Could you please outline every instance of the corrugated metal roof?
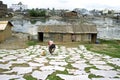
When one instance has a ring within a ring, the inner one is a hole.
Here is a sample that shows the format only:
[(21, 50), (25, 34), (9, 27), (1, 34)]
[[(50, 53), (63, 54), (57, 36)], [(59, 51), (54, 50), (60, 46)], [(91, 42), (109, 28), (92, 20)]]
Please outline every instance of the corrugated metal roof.
[(12, 27), (13, 25), (8, 21), (0, 21), (0, 30), (5, 30), (5, 27), (6, 29), (8, 22)]
[(97, 29), (95, 25), (92, 25), (85, 24), (81, 25), (42, 25), (38, 27), (38, 32), (47, 32), (60, 33), (97, 33)]
[(6, 28), (8, 21), (0, 21), (0, 30), (4, 30)]
[(97, 33), (97, 29), (95, 25), (75, 25), (73, 29), (74, 31), (74, 33)]
[(72, 27), (69, 25), (43, 25), (38, 27), (38, 32), (46, 32), (59, 33), (73, 33)]

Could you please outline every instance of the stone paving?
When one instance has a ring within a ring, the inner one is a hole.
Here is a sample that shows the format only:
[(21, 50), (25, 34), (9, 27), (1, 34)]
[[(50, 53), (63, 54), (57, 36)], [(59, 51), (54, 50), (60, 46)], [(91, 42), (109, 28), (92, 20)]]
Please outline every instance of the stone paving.
[[(62, 71), (67, 70), (68, 72), (68, 74), (61, 74), (59, 73), (55, 75), (58, 76), (62, 79), (65, 80), (120, 80), (120, 58), (115, 58), (109, 57), (111, 56), (97, 54), (93, 52), (86, 50), (86, 48), (82, 45), (81, 45), (77, 48), (67, 48), (63, 46), (57, 47), (54, 53), (54, 55), (50, 55), (48, 51), (48, 47), (47, 46), (43, 46), (37, 45), (35, 46), (31, 46), (25, 49), (11, 50), (0, 50), (0, 80), (11, 80), (9, 79), (18, 80), (26, 80), (26, 78), (24, 76), (29, 74), (30, 75), (38, 80), (50, 80), (46, 78), (50, 75), (57, 70)], [(43, 54), (44, 52), (44, 56)], [(71, 66), (73, 67), (70, 67)]]

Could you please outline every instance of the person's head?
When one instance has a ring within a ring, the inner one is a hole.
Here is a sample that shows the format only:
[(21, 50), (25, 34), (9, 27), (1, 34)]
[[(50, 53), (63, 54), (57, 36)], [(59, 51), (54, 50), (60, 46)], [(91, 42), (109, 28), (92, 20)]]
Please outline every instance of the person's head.
[(54, 42), (50, 40), (49, 42), (48, 40), (48, 45), (52, 45)]

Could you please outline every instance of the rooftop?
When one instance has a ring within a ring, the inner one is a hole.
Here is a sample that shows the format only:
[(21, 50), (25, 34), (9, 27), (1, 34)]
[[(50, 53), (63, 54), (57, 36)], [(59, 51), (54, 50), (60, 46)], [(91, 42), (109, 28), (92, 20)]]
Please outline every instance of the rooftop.
[(8, 23), (9, 24), (13, 26), (9, 21), (0, 21), (0, 32), (1, 30), (5, 30), (5, 29)]
[(45, 32), (58, 33), (97, 33), (97, 29), (95, 25), (84, 24), (82, 25), (40, 25), (38, 28), (38, 32)]

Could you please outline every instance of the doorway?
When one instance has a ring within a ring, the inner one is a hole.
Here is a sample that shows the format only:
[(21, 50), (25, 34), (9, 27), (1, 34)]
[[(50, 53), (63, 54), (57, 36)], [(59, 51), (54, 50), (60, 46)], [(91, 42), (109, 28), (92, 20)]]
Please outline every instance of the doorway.
[(95, 43), (97, 38), (97, 34), (91, 34), (91, 42), (94, 43)]
[(71, 34), (71, 38), (72, 42), (76, 41), (76, 37), (75, 34)]
[(43, 32), (38, 32), (38, 40), (41, 42), (43, 42)]

